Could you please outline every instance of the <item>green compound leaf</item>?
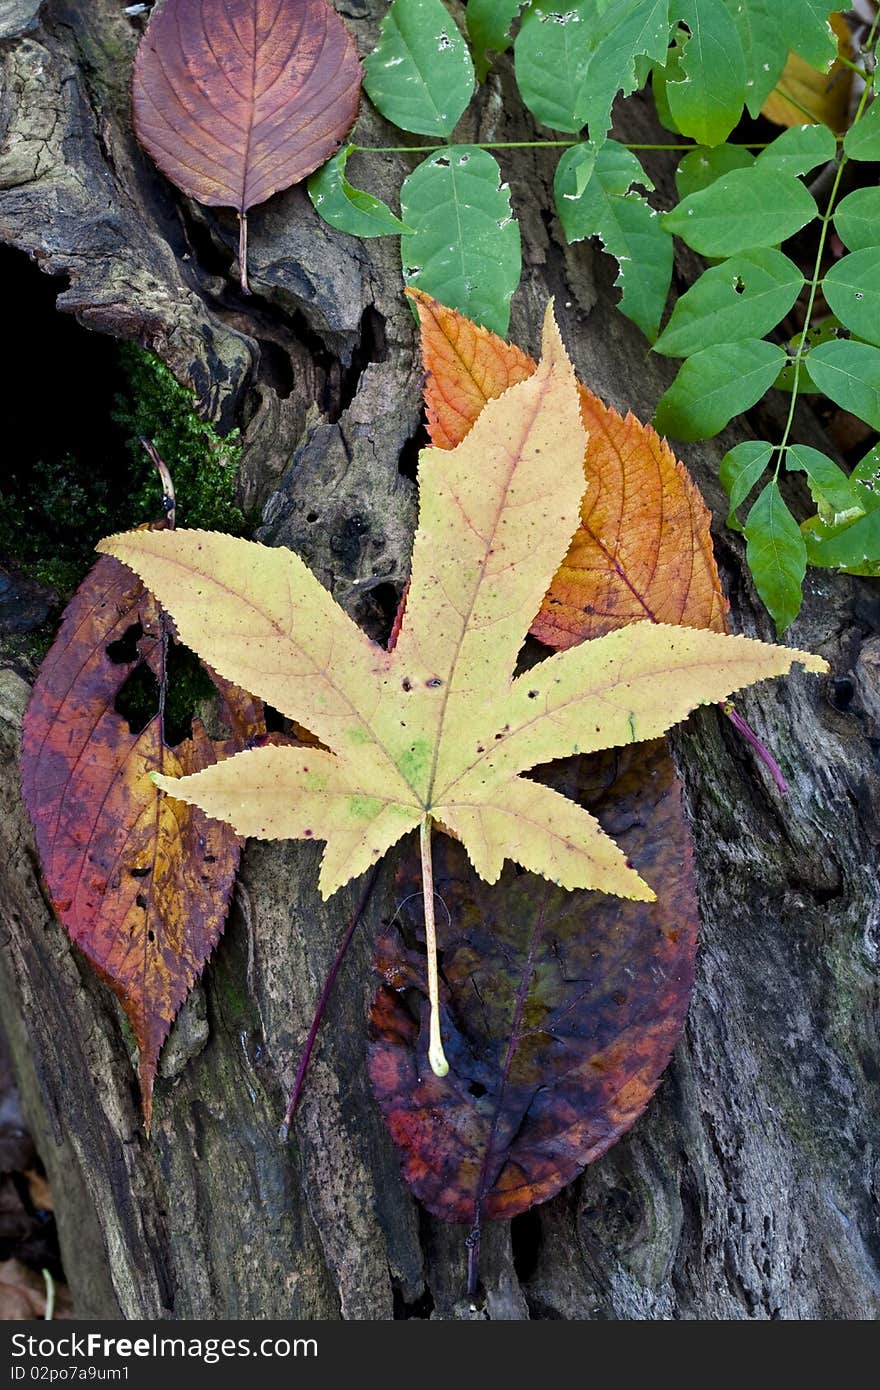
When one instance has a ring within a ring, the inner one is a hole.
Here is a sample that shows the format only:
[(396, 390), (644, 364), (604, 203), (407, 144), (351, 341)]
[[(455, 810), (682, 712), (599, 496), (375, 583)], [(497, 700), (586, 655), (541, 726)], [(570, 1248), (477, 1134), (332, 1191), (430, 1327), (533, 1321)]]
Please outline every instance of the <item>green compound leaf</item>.
[(787, 129), (762, 151), (757, 160), (759, 169), (771, 166), (780, 173), (794, 177), (805, 174), (817, 167), (826, 164), (836, 157), (837, 141), (828, 127), (822, 124), (806, 124)]
[(654, 350), (665, 355), (685, 357), (718, 344), (763, 336), (771, 330), (790, 310), (805, 282), (802, 273), (790, 259), (777, 250), (766, 248), (741, 253), (705, 271), (695, 283), (677, 302), (668, 324), (654, 346)]
[(382, 23), (377, 47), (365, 60), (365, 89), (372, 102), (387, 119), (405, 131), (448, 138), (472, 96), (475, 82), (473, 65), (465, 41), (441, 0), (395, 0)]
[(722, 144), (714, 147), (701, 146), (686, 154), (679, 163), (675, 176), (677, 191), (681, 200), (693, 194), (701, 191), (723, 175), (740, 168), (748, 168), (754, 164), (755, 156), (742, 146)]
[(828, 13), (832, 6), (823, 0), (725, 0), (738, 29), (746, 66), (746, 104), (751, 115), (756, 118), (782, 73), (790, 49), (796, 51), (811, 65), (824, 71), (837, 55), (837, 41), (828, 23)]
[(704, 145), (718, 145), (726, 139), (740, 119), (746, 95), (746, 69), (742, 46), (736, 24), (726, 5), (715, 0), (677, 0), (672, 15), (686, 23), (690, 35), (679, 66), (684, 75), (681, 80), (667, 81), (665, 94), (671, 114), (679, 130)]
[(510, 45), (512, 23), (528, 0), (469, 0), (466, 11), (466, 21), (472, 48), (477, 77), (480, 82), (484, 81), (491, 66), (489, 53), (502, 54)]
[(799, 179), (782, 176), (776, 168), (756, 164), (749, 168), (735, 169), (719, 178), (704, 190), (691, 195), (663, 217), (664, 226), (701, 254), (713, 257), (724, 257), (757, 247), (774, 246), (792, 236), (817, 215), (818, 210), (814, 199)]
[(334, 228), (362, 238), (398, 234), (409, 230), (381, 200), (366, 192), (353, 187), (345, 177), (345, 169), (349, 157), (355, 147), (349, 144), (309, 178), (307, 187), (311, 202), (322, 219)]
[(538, 120), (556, 130), (577, 133), (587, 124), (593, 142), (602, 142), (609, 128), (611, 107), (618, 92), (628, 95), (640, 84), (636, 60), (645, 56), (660, 63), (666, 60), (669, 35), (668, 0), (618, 0), (609, 5), (603, 0), (575, 0), (555, 7), (550, 0), (536, 0), (524, 16), (515, 47), (516, 79), (523, 100)]
[(880, 429), (880, 349), (854, 341), (838, 340), (821, 344), (810, 351), (808, 362), (811, 376), (817, 387), (837, 405), (855, 415), (876, 429)]
[[(617, 259), (620, 271), (615, 283), (623, 288), (619, 310), (638, 325), (650, 341), (656, 336), (672, 276), (672, 240), (662, 228), (660, 218), (641, 194), (631, 190), (634, 183), (640, 183), (649, 189), (653, 186), (635, 156), (623, 146), (609, 139), (599, 149), (585, 143), (565, 152), (558, 166), (554, 183), (555, 200), (560, 220), (569, 243), (598, 235), (606, 251)], [(583, 183), (584, 164), (590, 177)], [(584, 185), (578, 193), (579, 182)]]
[(822, 283), (823, 294), (832, 311), (848, 330), (874, 344), (880, 344), (880, 251), (876, 246), (854, 252), (844, 257), (827, 272)]
[(719, 478), (728, 496), (729, 502), (729, 511), (726, 525), (739, 532), (743, 529), (736, 514), (737, 509), (746, 499), (753, 488), (763, 475), (774, 451), (773, 446), (765, 441), (746, 441), (728, 452), (722, 459), (719, 470)]
[(803, 445), (790, 445), (786, 452), (786, 467), (788, 471), (801, 471), (806, 473), (811, 495), (817, 506), (820, 519), (827, 525), (840, 526), (856, 519), (865, 514), (859, 498), (855, 495), (850, 478), (834, 461), (820, 451)]
[(875, 446), (855, 468), (848, 479), (857, 505), (861, 508), (861, 515), (853, 519), (844, 518), (836, 524), (823, 522), (820, 515), (812, 518), (802, 526), (809, 563), (817, 567), (838, 569), (848, 573), (877, 577), (880, 573), (880, 446)]
[(861, 161), (880, 161), (880, 102), (875, 98), (861, 119), (847, 131), (843, 144), (844, 153), (851, 159)]
[(780, 636), (798, 615), (802, 601), (802, 588), (806, 567), (806, 544), (797, 523), (785, 504), (776, 481), (772, 480), (767, 484), (750, 510), (744, 527), (747, 543), (747, 562), (759, 595), (776, 623), (777, 631)]
[(507, 335), (511, 298), (521, 278), (520, 227), (512, 215), (508, 185), (502, 183), (499, 166), (490, 153), (475, 146), (450, 146), (429, 156), (406, 178), (401, 189), (402, 218), (414, 231), (401, 237), (401, 255), (405, 282), (421, 289), (501, 336)]
[(658, 403), (654, 423), (658, 432), (685, 441), (707, 439), (718, 433), (733, 417), (754, 405), (772, 384), (785, 358), (783, 349), (764, 340), (748, 339), (741, 342), (721, 344), (694, 354), (684, 362), (675, 380)]
[(837, 234), (850, 251), (858, 251), (871, 247), (880, 247), (880, 187), (869, 187), (855, 190), (842, 200), (835, 211), (833, 219)]

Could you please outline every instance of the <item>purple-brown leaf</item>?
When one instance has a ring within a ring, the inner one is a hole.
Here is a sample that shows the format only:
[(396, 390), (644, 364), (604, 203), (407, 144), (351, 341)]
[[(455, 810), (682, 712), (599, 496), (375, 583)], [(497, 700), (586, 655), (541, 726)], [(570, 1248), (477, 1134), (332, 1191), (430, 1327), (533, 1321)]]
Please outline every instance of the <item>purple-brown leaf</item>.
[(231, 827), (208, 819), (201, 811), (164, 797), (150, 779), (152, 771), (194, 772), (237, 750), (263, 731), (262, 708), (251, 697), (215, 677), (232, 738), (216, 744), (195, 719), (191, 738), (174, 748), (166, 747), (160, 713), (135, 734), (113, 704), (139, 663), (162, 679), (163, 645), (159, 607), (131, 571), (110, 557), (101, 557), (69, 604), (58, 636), (41, 669), (25, 716), (21, 761), (23, 794), (34, 826), (44, 877), (56, 911), (74, 942), (118, 996), (139, 1042), (143, 1115), (149, 1128), (156, 1061), (174, 1018), (222, 933), (238, 863), (240, 842)]
[(187, 194), (206, 205), (233, 207), (243, 219), (248, 209), (306, 177), (336, 152), (357, 117), (363, 73), (352, 38), (328, 0), (158, 0), (136, 57), (133, 90), (135, 133), (162, 171)]
[(377, 970), (383, 981), (371, 1014), (370, 1072), (372, 1084), (402, 1158), (404, 1175), (418, 1197), (439, 1217), (477, 1227), (485, 1220), (510, 1218), (561, 1189), (633, 1124), (649, 1102), (682, 1029), (692, 984), (698, 925), (688, 836), (678, 782), (663, 740), (555, 766), (553, 783), (587, 805), (657, 891), (656, 903), (628, 902), (593, 891), (567, 892), (509, 865), (492, 887), (475, 877), (461, 847), (440, 836), (435, 847), (438, 932), (442, 956), (444, 1046), (451, 1071), (440, 1079), (428, 1065), (423, 951), (418, 948), (423, 910), (413, 863), (397, 887), (404, 938), (392, 931), (378, 945)]

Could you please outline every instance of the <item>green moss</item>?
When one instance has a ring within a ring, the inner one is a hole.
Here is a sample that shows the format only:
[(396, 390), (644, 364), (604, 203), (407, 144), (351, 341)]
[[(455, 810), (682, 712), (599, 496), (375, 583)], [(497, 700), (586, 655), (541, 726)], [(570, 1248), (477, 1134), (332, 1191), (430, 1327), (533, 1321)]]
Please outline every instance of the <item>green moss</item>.
[(242, 535), (247, 521), (235, 501), (235, 480), (241, 452), (238, 431), (222, 438), (211, 423), (202, 419), (194, 408), (194, 397), (158, 358), (126, 344), (121, 351), (121, 362), (129, 384), (128, 391), (118, 395), (111, 416), (124, 438), (138, 486), (133, 482), (131, 501), (134, 521), (161, 515), (161, 486), (140, 442), (142, 438), (151, 439), (171, 472), (176, 492), (178, 524)]
[(89, 378), (87, 395), (69, 403), (61, 423), (50, 415), (43, 430), (38, 412), (21, 447), (10, 458), (0, 484), (0, 562), (11, 563), (67, 600), (94, 562), (94, 546), (101, 537), (162, 516), (161, 484), (140, 439), (151, 438), (171, 471), (177, 496), (177, 523), (241, 535), (248, 523), (235, 502), (235, 482), (241, 447), (237, 432), (224, 438), (195, 411), (193, 396), (154, 355), (123, 345)]

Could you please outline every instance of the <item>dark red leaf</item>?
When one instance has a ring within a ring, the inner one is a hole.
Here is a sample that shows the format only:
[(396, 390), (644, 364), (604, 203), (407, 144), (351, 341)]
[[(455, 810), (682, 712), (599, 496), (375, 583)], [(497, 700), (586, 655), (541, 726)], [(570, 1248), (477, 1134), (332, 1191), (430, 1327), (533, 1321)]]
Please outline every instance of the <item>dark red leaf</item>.
[(373, 1087), (402, 1157), (404, 1175), (418, 1197), (439, 1217), (476, 1226), (486, 1219), (510, 1218), (559, 1191), (635, 1122), (654, 1092), (683, 1026), (692, 985), (698, 924), (692, 875), (690, 844), (677, 781), (664, 741), (591, 757), (553, 770), (552, 783), (589, 807), (659, 894), (656, 904), (632, 903), (595, 892), (567, 892), (509, 865), (496, 886), (487, 885), (475, 876), (461, 847), (444, 836), (435, 837), (437, 913), (445, 991), (443, 1033), (450, 1074), (438, 1079), (428, 1066), (424, 955), (418, 947), (423, 913), (416, 862), (408, 865), (399, 884), (403, 938), (394, 930), (378, 943), (377, 969), (383, 981), (371, 1014), (370, 1073)]
[(336, 152), (357, 117), (363, 73), (352, 38), (328, 0), (158, 0), (135, 59), (133, 92), (134, 122), (136, 135), (160, 168), (184, 192), (206, 205), (234, 207), (243, 218), (248, 209), (306, 177)]
[(238, 862), (240, 842), (229, 826), (210, 820), (196, 809), (161, 795), (148, 776), (153, 771), (192, 773), (241, 747), (263, 729), (261, 708), (252, 698), (215, 678), (232, 735), (228, 742), (214, 743), (195, 719), (191, 739), (171, 750), (164, 743), (158, 714), (136, 735), (113, 704), (139, 662), (161, 675), (162, 649), (159, 608), (131, 571), (110, 557), (101, 557), (68, 606), (59, 634), (39, 673), (24, 721), (21, 767), (23, 792), (33, 823), (45, 880), (55, 908), (70, 936), (118, 996), (133, 1027), (141, 1055), (140, 1073), (145, 1121), (149, 1126), (153, 1082), (159, 1052), (174, 1018), (222, 933)]

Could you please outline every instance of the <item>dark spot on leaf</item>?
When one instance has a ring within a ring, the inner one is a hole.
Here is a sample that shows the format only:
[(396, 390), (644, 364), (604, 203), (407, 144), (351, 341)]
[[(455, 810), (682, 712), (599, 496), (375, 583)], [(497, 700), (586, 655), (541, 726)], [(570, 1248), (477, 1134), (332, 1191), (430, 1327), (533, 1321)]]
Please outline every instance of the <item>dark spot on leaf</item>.
[(138, 660), (140, 654), (137, 645), (144, 632), (142, 624), (138, 622), (129, 626), (120, 638), (108, 644), (105, 649), (108, 657), (113, 664), (130, 664)]

